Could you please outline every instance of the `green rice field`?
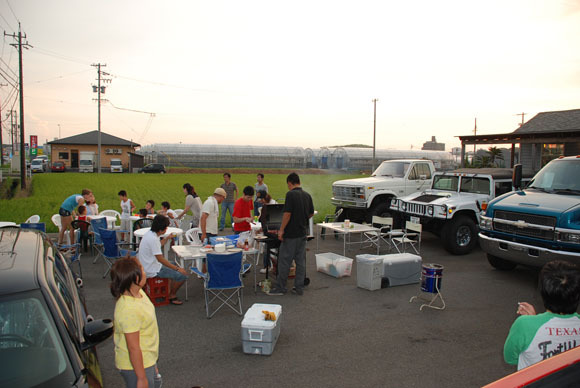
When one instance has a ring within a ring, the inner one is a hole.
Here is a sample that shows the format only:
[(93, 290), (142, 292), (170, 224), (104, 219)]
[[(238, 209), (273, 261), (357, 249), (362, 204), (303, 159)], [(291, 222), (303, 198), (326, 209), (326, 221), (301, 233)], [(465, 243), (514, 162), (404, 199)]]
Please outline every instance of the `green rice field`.
[[(223, 183), (222, 173), (194, 174), (114, 174), (47, 173), (34, 175), (32, 179), (31, 193), (30, 197), (0, 200), (0, 221), (24, 222), (31, 215), (38, 214), (47, 227), (47, 232), (58, 232), (57, 228), (51, 221), (52, 214), (57, 214), (64, 199), (72, 194), (80, 193), (83, 188), (91, 189), (95, 196), (100, 210), (111, 209), (120, 211), (119, 198), (117, 194), (120, 190), (126, 190), (137, 209), (145, 207), (145, 202), (152, 198), (156, 204), (155, 209), (158, 210), (162, 201), (168, 201), (173, 209), (184, 209), (185, 197), (182, 187), (185, 182), (193, 185), (198, 195), (205, 201), (215, 188)], [(332, 195), (332, 183), (337, 180), (362, 177), (359, 175), (337, 175), (301, 174), (302, 187), (312, 195), (315, 208), (318, 212), (315, 218), (315, 222), (323, 221), (325, 215), (334, 213), (334, 208), (329, 201)], [(287, 191), (286, 178), (287, 174), (266, 174), (265, 181), (269, 188), (270, 193), (275, 200), (283, 200)], [(233, 171), (231, 180), (237, 184), (240, 196), (243, 188), (248, 185), (253, 186), (256, 181), (256, 174), (237, 174)]]

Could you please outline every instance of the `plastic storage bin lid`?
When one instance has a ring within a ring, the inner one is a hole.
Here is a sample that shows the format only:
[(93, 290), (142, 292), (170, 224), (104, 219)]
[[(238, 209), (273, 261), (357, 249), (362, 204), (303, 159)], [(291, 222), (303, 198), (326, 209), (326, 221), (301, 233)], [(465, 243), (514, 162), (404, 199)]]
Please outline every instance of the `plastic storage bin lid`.
[[(277, 304), (262, 304), (256, 303), (251, 306), (247, 311), (244, 316), (241, 326), (245, 328), (249, 328), (270, 329), (275, 327), (277, 323), (280, 318), (282, 311), (282, 306)], [(276, 316), (276, 321), (265, 321), (265, 314), (261, 311), (267, 311), (274, 312)]]

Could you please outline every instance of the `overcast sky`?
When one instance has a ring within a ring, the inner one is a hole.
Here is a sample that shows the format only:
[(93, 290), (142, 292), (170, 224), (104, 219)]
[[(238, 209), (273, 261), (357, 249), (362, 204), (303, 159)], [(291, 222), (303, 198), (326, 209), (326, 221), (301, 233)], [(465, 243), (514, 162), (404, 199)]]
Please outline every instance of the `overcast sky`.
[[(479, 134), (511, 132), (517, 128), (523, 111), (527, 121), (539, 112), (580, 108), (580, 0), (401, 1), (379, 0), (210, 1), (78, 0), (0, 0), (0, 28), (9, 33), (17, 32), (19, 20), (32, 48), (24, 52), (25, 135), (38, 135), (40, 144), (59, 136), (65, 137), (97, 129), (97, 107), (91, 85), (95, 83), (96, 69), (89, 65), (100, 62), (107, 65), (103, 70), (111, 74), (104, 97), (110, 101), (102, 107), (102, 131), (144, 144), (171, 143), (285, 145), (313, 147), (355, 143), (373, 144), (373, 98), (377, 98), (377, 148), (417, 149), (434, 135), (450, 149), (460, 144), (455, 136), (472, 134), (476, 116)], [(2, 38), (0, 73), (14, 84), (18, 70), (18, 57), (11, 37)], [(3, 119), (15, 100), (11, 85), (0, 88), (0, 101)]]

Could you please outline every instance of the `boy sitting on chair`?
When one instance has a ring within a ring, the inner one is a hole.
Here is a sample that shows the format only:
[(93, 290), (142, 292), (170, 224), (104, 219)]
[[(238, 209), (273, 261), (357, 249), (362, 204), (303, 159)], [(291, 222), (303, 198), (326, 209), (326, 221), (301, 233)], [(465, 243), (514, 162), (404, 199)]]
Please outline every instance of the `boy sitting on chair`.
[(160, 240), (160, 236), (166, 233), (167, 228), (169, 225), (169, 218), (162, 215), (156, 215), (152, 223), (150, 231), (145, 234), (140, 243), (137, 255), (143, 267), (148, 278), (156, 277), (169, 279), (169, 300), (171, 304), (180, 305), (184, 303), (176, 297), (176, 293), (188, 277), (186, 270), (171, 263), (163, 257), (162, 246), (175, 236), (170, 235)]

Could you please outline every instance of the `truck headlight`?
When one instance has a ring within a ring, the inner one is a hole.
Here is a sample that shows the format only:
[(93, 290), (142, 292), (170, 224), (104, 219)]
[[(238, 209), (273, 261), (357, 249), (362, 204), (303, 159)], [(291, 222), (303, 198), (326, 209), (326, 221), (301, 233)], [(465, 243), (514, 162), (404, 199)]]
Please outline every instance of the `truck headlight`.
[(433, 216), (434, 212), (434, 208), (432, 205), (427, 207), (426, 212), (428, 216)]
[(396, 199), (392, 199), (391, 202), (391, 207), (393, 208), (397, 208), (398, 206), (398, 200)]
[(564, 232), (560, 232), (558, 235), (558, 241), (571, 243), (580, 244), (580, 233)]
[(364, 187), (357, 187), (355, 190), (355, 194), (357, 198), (361, 199), (365, 199), (365, 192)]
[(483, 216), (481, 216), (480, 219), (480, 229), (487, 230), (492, 230), (493, 221), (491, 218)]

